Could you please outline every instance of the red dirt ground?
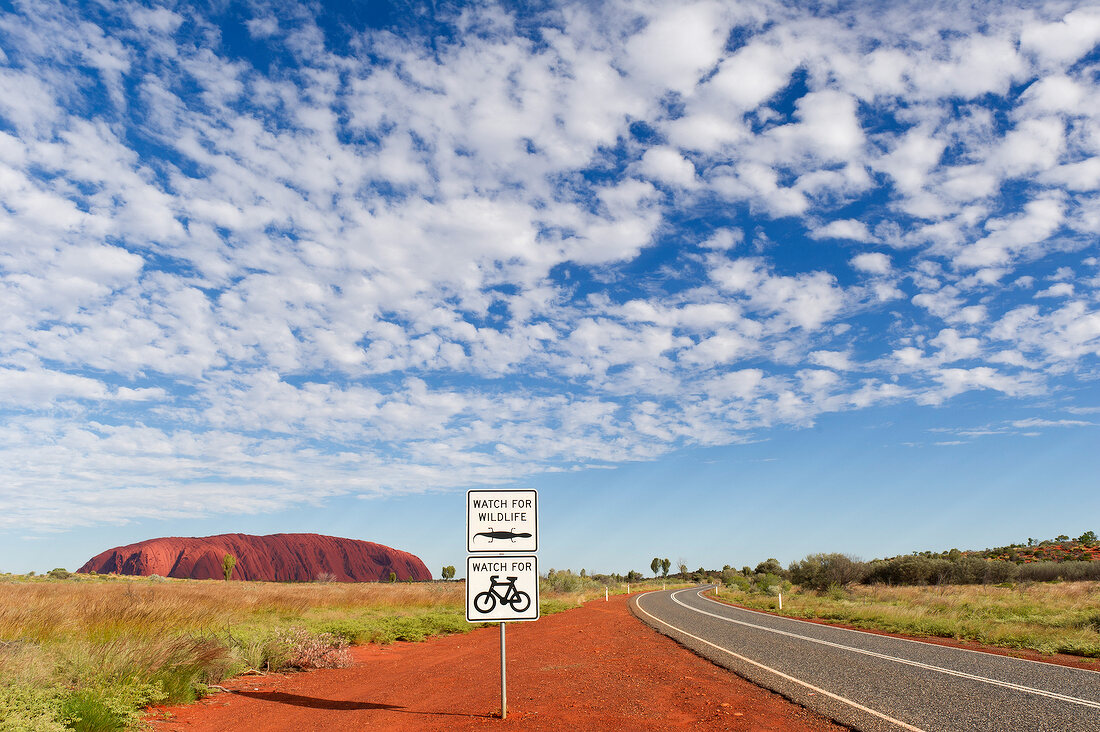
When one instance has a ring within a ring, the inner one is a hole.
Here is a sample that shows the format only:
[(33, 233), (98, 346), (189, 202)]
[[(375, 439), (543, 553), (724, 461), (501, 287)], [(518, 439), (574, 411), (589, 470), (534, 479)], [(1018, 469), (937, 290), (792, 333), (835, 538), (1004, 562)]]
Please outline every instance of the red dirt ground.
[(507, 628), (508, 678), (508, 716), (499, 720), (499, 633), (496, 627), (414, 643), (353, 647), (354, 666), (344, 669), (243, 677), (224, 683), (229, 692), (216, 694), (190, 706), (151, 709), (148, 719), (159, 732), (216, 732), (232, 730), (467, 730), (664, 730), (675, 728), (777, 732), (838, 732), (845, 729), (702, 659), (630, 616), (624, 596), (592, 602), (578, 609), (547, 616), (534, 623), (512, 623)]

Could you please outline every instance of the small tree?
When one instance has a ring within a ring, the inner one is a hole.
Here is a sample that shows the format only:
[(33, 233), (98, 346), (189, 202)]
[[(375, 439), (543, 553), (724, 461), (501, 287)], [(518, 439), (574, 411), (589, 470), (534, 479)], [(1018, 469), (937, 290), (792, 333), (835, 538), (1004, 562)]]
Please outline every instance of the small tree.
[(441, 571), (441, 575), (444, 580), (448, 580), (452, 579), (455, 575), (456, 571), (454, 566), (444, 566)]
[(1076, 540), (1084, 546), (1091, 546), (1098, 542), (1097, 535), (1094, 531), (1086, 531)]
[(661, 568), (663, 577), (667, 577), (671, 567), (671, 562), (669, 558), (665, 558), (661, 560)]
[(657, 557), (654, 557), (651, 563), (651, 570), (656, 578), (661, 566), (661, 559)]
[(678, 566), (679, 571), (683, 579), (688, 579), (688, 568), (685, 562), (681, 561)]
[(397, 580), (397, 576), (395, 572), (391, 571), (388, 578), (390, 583), (395, 583)]
[(767, 560), (758, 564), (755, 569), (755, 574), (773, 574), (781, 576), (784, 574), (784, 569), (777, 559), (773, 558), (768, 558)]
[(229, 581), (233, 572), (236, 562), (236, 558), (229, 554), (226, 554), (223, 558), (222, 565), (224, 577), (226, 581)]

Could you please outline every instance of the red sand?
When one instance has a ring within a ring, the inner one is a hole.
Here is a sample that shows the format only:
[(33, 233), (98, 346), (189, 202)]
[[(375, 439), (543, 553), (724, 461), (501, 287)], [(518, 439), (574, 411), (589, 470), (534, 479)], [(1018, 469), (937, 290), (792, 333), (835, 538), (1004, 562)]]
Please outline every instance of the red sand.
[(507, 628), (509, 712), (506, 720), (499, 719), (499, 631), (494, 627), (422, 642), (353, 648), (354, 666), (344, 669), (243, 677), (224, 683), (231, 692), (216, 694), (192, 706), (153, 709), (149, 716), (155, 730), (202, 732), (229, 730), (458, 730), (481, 729), (540, 730), (666, 730), (671, 728), (792, 732), (834, 732), (844, 729), (697, 656), (630, 616), (623, 595), (527, 623), (512, 623)]

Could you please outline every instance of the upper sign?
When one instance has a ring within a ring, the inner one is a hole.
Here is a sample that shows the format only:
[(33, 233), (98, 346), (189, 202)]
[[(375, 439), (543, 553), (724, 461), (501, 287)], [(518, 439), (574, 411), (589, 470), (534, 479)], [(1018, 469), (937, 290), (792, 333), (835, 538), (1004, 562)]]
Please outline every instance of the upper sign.
[(467, 552), (534, 552), (538, 550), (537, 491), (532, 489), (476, 489), (467, 491)]

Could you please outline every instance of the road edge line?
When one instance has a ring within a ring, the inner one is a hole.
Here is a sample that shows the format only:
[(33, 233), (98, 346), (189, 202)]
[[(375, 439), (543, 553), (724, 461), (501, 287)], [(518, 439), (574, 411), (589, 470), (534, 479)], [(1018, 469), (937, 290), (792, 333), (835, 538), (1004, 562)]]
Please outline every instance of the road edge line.
[[(813, 685), (736, 653), (688, 632), (654, 616), (643, 608), (640, 603), (641, 598), (661, 591), (653, 591), (631, 598), (630, 604), (639, 612), (650, 618), (654, 621), (671, 629), (676, 632), (731, 656), (744, 663), (752, 665), (787, 681), (811, 690), (816, 693), (847, 705), (862, 712), (892, 724), (910, 732), (927, 732), (921, 728), (913, 726), (851, 700)], [(851, 724), (840, 720), (833, 720), (843, 724)]]
[[(1064, 702), (1092, 708), (1100, 708), (1100, 702), (1027, 686), (922, 662), (834, 642), (777, 628), (749, 623), (745, 621), (710, 613), (700, 608), (689, 606), (674, 596), (686, 590), (679, 590), (670, 594), (670, 600), (691, 611), (731, 623), (758, 629), (767, 632), (799, 639), (809, 642), (918, 668), (981, 683)], [(702, 594), (707, 588), (696, 593), (702, 599), (706, 599)], [(950, 647), (934, 646), (938, 648), (950, 650)], [(741, 610), (732, 606), (724, 605), (735, 610)], [(806, 624), (815, 627), (822, 627), (815, 624)]]
[(773, 613), (723, 602), (715, 598), (700, 594), (701, 598), (718, 604), (761, 615), (814, 625), (819, 625), (853, 633), (890, 638), (901, 641), (924, 645), (950, 648), (960, 651), (991, 656), (996, 656), (1020, 662), (1065, 668), (1096, 674), (1100, 674), (1100, 669), (1083, 668), (1034, 659), (1022, 658), (1015, 656), (976, 649), (964, 648), (941, 644), (919, 639), (892, 634), (888, 632), (875, 633), (855, 628), (851, 628), (826, 622), (814, 623), (806, 619)]

